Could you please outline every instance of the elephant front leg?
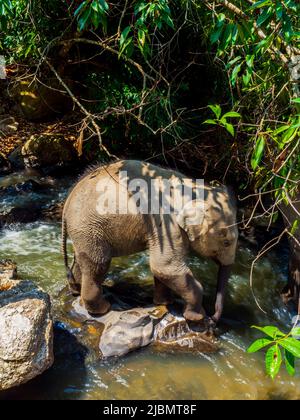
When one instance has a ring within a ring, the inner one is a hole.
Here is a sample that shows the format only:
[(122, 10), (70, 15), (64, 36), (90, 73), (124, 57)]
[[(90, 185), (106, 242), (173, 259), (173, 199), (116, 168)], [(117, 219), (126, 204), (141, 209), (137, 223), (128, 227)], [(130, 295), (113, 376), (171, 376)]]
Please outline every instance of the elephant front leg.
[(155, 305), (168, 305), (173, 303), (174, 301), (171, 291), (171, 289), (164, 284), (158, 277), (154, 277), (154, 298), (153, 300)]
[(189, 321), (199, 322), (204, 320), (206, 316), (205, 310), (202, 305), (203, 299), (203, 289), (200, 283), (194, 278), (192, 273), (188, 269), (188, 271), (181, 274), (173, 275), (166, 276), (162, 275), (159, 276), (161, 282), (167, 287), (174, 291), (177, 295), (183, 299), (185, 303), (185, 307), (183, 315), (186, 320)]
[(226, 266), (220, 265), (219, 268), (218, 277), (217, 288), (215, 306), (215, 312), (211, 319), (215, 323), (217, 323), (220, 319), (223, 312), (224, 304), (225, 297), (226, 287), (228, 283), (231, 272), (232, 266), (230, 265)]

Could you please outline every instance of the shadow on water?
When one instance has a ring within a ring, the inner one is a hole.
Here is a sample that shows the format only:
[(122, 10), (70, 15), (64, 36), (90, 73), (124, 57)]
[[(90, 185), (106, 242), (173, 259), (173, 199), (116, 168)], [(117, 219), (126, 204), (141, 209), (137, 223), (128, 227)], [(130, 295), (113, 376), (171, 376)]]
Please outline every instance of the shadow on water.
[(27, 400), (80, 399), (84, 390), (85, 384), (87, 379), (86, 358), (89, 352), (87, 348), (79, 342), (75, 336), (64, 328), (57, 322), (54, 329), (54, 355), (55, 361), (53, 366), (47, 371), (38, 377), (32, 380), (26, 384), (10, 390), (0, 392), (0, 400)]

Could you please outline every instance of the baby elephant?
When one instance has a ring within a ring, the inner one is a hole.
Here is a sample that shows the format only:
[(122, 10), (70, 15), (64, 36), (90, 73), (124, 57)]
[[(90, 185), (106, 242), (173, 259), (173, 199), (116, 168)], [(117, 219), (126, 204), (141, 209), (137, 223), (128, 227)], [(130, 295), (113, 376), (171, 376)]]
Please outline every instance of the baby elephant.
[[(130, 160), (116, 162), (93, 170), (82, 178), (73, 189), (64, 205), (62, 229), (63, 253), (71, 290), (75, 294), (81, 294), (82, 303), (91, 314), (100, 315), (109, 311), (110, 305), (103, 297), (102, 284), (113, 257), (125, 256), (149, 249), (151, 270), (155, 281), (154, 304), (170, 304), (170, 291), (174, 292), (185, 301), (184, 317), (190, 321), (202, 321), (206, 315), (202, 305), (203, 295), (202, 285), (196, 280), (187, 263), (189, 252), (193, 251), (200, 255), (212, 258), (219, 266), (215, 312), (212, 319), (215, 323), (220, 319), (223, 309), (225, 288), (230, 275), (230, 270), (235, 258), (238, 235), (236, 224), (236, 210), (234, 196), (224, 187), (203, 186), (196, 189), (194, 181), (186, 179), (182, 174), (143, 162)], [(72, 267), (69, 269), (66, 248), (67, 234), (72, 239), (75, 253)], [(183, 205), (177, 209), (179, 202)]]

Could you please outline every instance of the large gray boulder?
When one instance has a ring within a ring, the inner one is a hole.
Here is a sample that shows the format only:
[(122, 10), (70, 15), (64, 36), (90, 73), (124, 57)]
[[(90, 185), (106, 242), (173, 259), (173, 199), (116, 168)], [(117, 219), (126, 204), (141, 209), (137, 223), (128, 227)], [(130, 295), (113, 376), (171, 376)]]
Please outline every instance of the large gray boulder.
[(99, 349), (103, 358), (124, 356), (130, 352), (152, 344), (154, 349), (160, 352), (166, 352), (175, 351), (211, 353), (219, 350), (219, 345), (213, 334), (209, 334), (205, 329), (201, 330), (201, 328), (193, 329), (186, 321), (183, 317), (175, 313), (171, 314), (166, 307), (149, 306), (144, 308), (139, 307), (126, 310), (114, 310), (117, 305), (113, 304), (113, 309), (106, 315), (99, 317), (93, 317), (81, 306), (79, 297), (73, 304), (73, 308), (84, 323), (88, 321), (102, 324), (102, 328), (99, 337)]
[(0, 263), (0, 390), (8, 389), (25, 383), (42, 373), (53, 364), (53, 328), (51, 316), (51, 308), (49, 296), (34, 285), (31, 281), (19, 280), (15, 280), (16, 272), (16, 266), (10, 262)]
[(154, 329), (154, 325), (153, 318), (149, 316), (149, 312), (145, 309), (141, 308), (125, 311), (119, 311), (113, 310), (101, 317), (92, 317), (80, 303), (80, 299), (77, 299), (74, 303), (74, 308), (79, 315), (84, 319), (91, 321), (95, 321), (103, 324), (103, 328), (99, 342), (99, 350), (104, 358), (115, 356), (122, 356), (132, 351), (146, 346), (152, 342)]

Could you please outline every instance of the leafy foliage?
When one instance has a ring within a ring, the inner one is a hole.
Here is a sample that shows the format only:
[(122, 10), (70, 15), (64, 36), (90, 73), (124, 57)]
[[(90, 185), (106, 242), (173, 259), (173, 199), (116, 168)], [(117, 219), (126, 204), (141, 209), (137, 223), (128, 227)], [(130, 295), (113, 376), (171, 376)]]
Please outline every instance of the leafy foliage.
[(284, 359), (287, 372), (292, 376), (295, 374), (295, 359), (300, 357), (300, 342), (294, 337), (299, 337), (299, 328), (293, 328), (291, 332), (287, 335), (283, 333), (276, 327), (272, 326), (261, 327), (253, 326), (257, 329), (265, 334), (268, 338), (261, 338), (252, 343), (247, 350), (248, 353), (254, 353), (269, 346), (266, 352), (265, 358), (266, 368), (266, 372), (273, 380), (278, 374)]
[(226, 112), (225, 114), (221, 115), (222, 110), (221, 109), (220, 105), (209, 105), (208, 107), (212, 110), (216, 117), (215, 119), (210, 119), (206, 120), (203, 124), (209, 124), (218, 125), (223, 127), (230, 133), (232, 137), (234, 137), (235, 131), (234, 127), (229, 121), (228, 123), (228, 118), (240, 118), (241, 116), (240, 114), (234, 111)]

